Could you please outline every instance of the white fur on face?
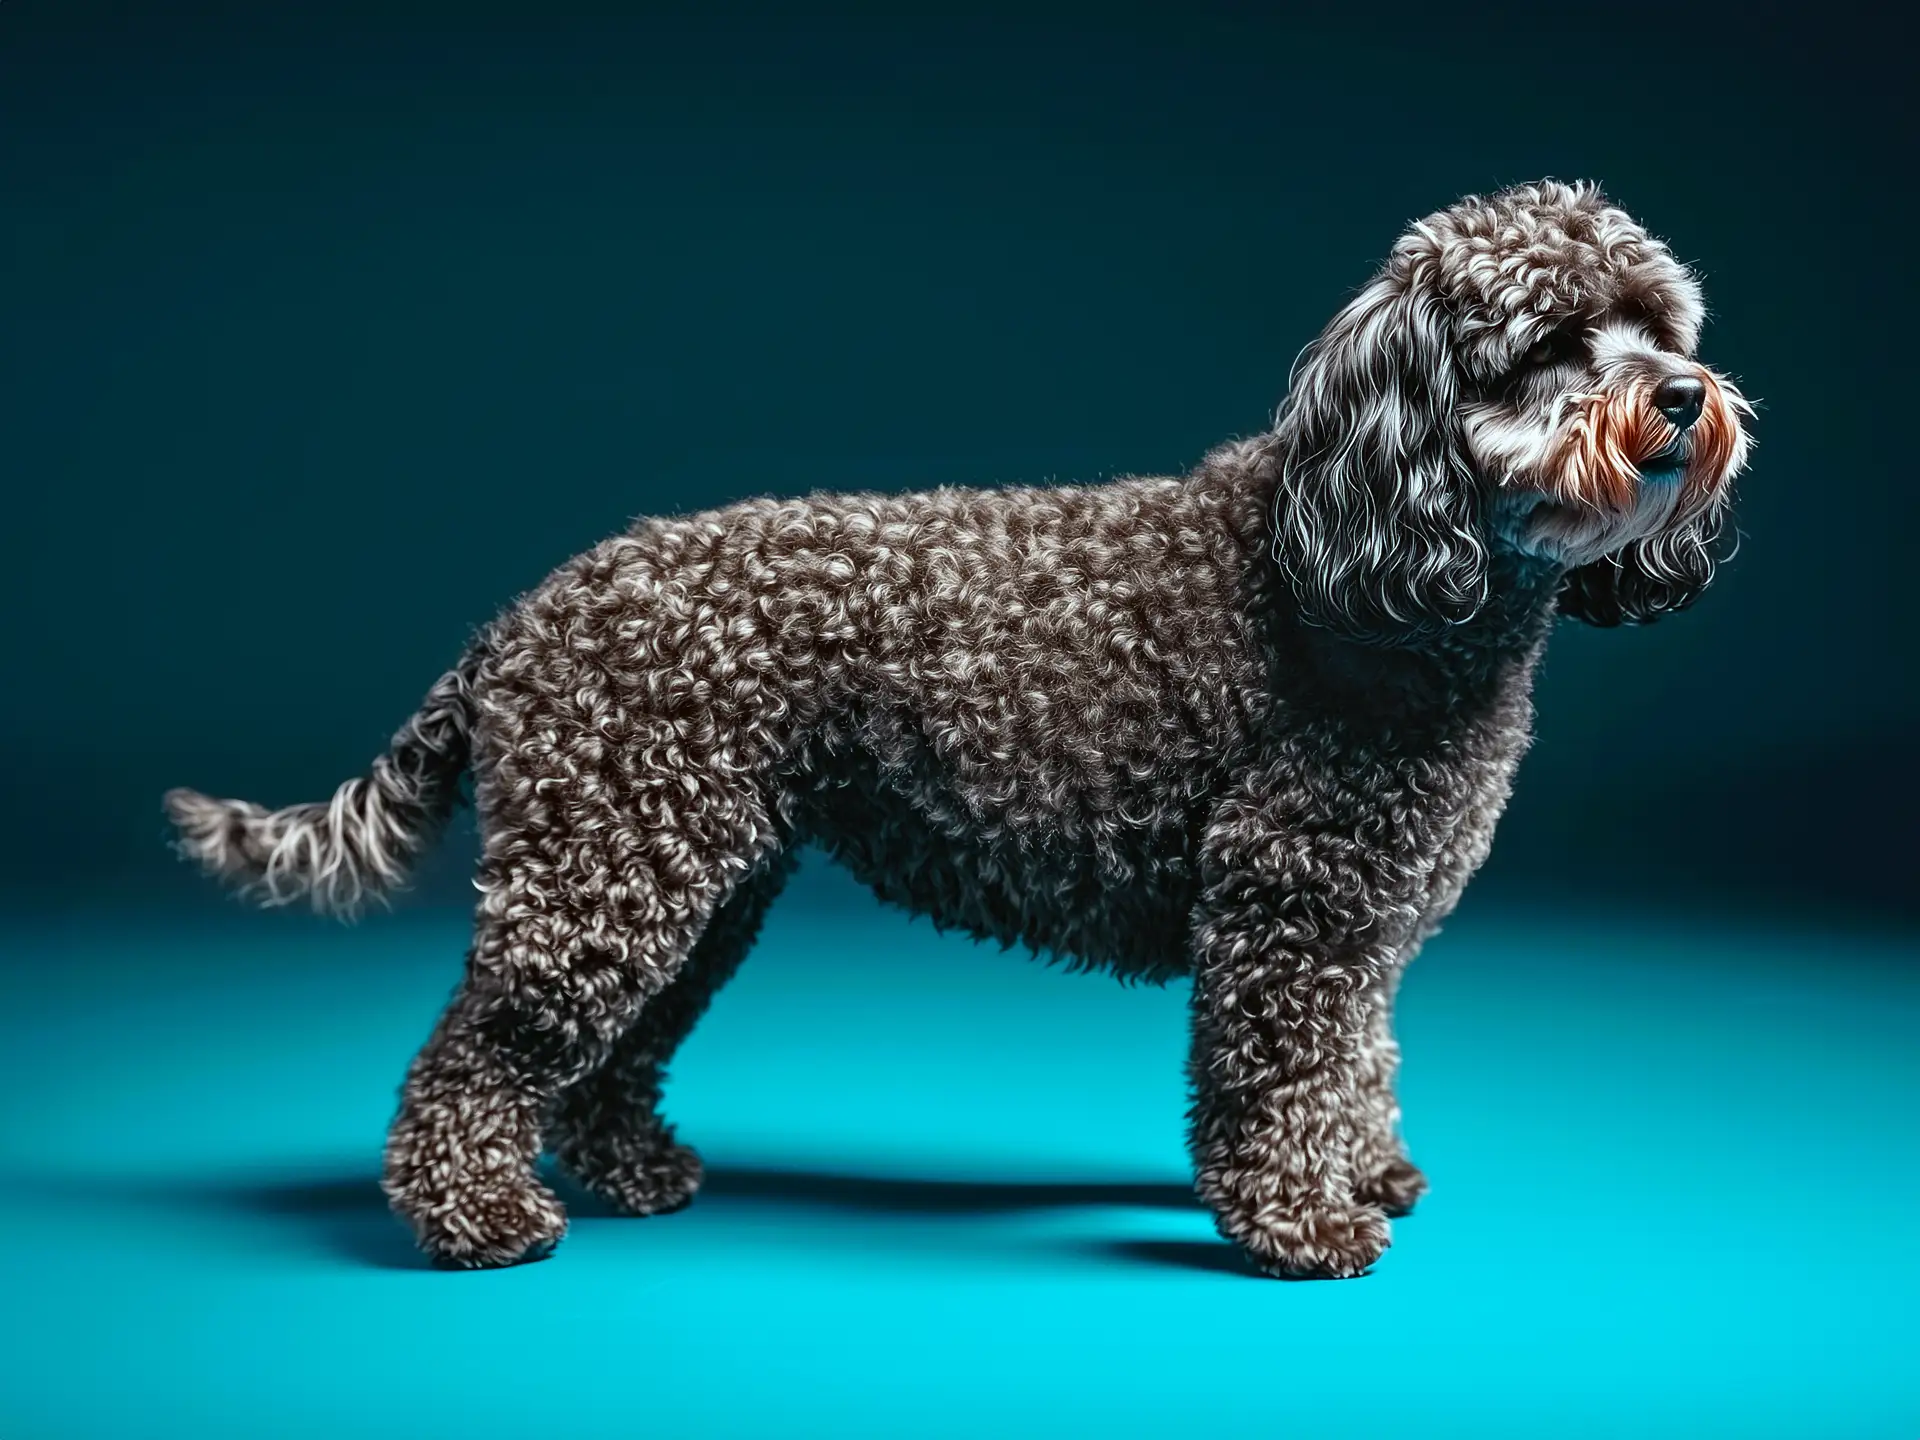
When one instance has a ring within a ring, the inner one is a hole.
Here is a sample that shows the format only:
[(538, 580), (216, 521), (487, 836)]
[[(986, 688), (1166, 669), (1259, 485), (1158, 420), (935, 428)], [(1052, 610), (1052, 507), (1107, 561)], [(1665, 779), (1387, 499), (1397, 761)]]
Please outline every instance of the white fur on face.
[[(1745, 408), (1732, 387), (1681, 352), (1662, 348), (1646, 325), (1622, 318), (1605, 316), (1580, 329), (1577, 347), (1563, 361), (1494, 386), (1489, 397), (1462, 405), (1462, 432), (1472, 462), (1489, 486), (1491, 519), (1497, 533), (1518, 551), (1569, 566), (1586, 565), (1660, 533), (1683, 516), (1683, 468), (1639, 468), (1631, 480), (1631, 502), (1625, 505), (1578, 493), (1560, 472), (1569, 449), (1569, 431), (1581, 409), (1596, 398), (1626, 400), (1629, 389), (1677, 374), (1699, 374), (1726, 394), (1737, 409)], [(1730, 479), (1745, 452), (1743, 436), (1733, 463), (1721, 480)]]

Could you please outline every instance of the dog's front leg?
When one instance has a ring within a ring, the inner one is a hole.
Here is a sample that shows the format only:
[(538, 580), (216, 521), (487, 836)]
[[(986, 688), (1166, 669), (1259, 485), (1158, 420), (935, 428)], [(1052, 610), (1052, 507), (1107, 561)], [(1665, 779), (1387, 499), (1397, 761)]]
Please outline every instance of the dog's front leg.
[(1390, 1218), (1409, 1214), (1428, 1187), (1426, 1178), (1408, 1157), (1399, 1134), (1400, 1108), (1395, 1090), (1401, 1054), (1393, 1026), (1394, 999), (1411, 951), (1395, 959), (1378, 982), (1369, 1012), (1369, 1029), (1359, 1069), (1363, 1121), (1356, 1130), (1353, 1157), (1355, 1194), (1365, 1203), (1379, 1205)]
[(1360, 1071), (1368, 1021), (1364, 958), (1263, 950), (1235, 919), (1223, 917), (1203, 927), (1207, 949), (1194, 988), (1191, 1139), (1197, 1188), (1223, 1235), (1241, 1245), (1264, 1271), (1286, 1277), (1342, 1278), (1361, 1274), (1389, 1245), (1389, 1226), (1381, 1208), (1357, 1200), (1353, 1158), (1363, 1096)]
[(1211, 1207), (1221, 1233), (1242, 1246), (1263, 1271), (1280, 1276), (1336, 1278), (1360, 1275), (1389, 1245), (1389, 1226), (1381, 1207), (1360, 1197), (1362, 1177), (1354, 1173), (1356, 1138), (1368, 1123), (1366, 1083), (1374, 1008), (1381, 1002), (1383, 972), (1398, 949), (1389, 939), (1403, 917), (1390, 866), (1379, 865), (1336, 828), (1305, 832), (1268, 823), (1255, 805), (1226, 810), (1208, 834), (1208, 884), (1195, 916), (1190, 1142), (1200, 1197)]

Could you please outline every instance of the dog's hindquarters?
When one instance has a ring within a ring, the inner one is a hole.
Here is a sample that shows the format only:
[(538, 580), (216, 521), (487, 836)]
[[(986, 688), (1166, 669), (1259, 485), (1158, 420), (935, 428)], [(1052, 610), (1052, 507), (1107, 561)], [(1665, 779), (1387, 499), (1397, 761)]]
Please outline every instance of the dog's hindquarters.
[(459, 799), (459, 779), (470, 763), (473, 680), (487, 649), (484, 636), (471, 645), (458, 665), (440, 678), (366, 774), (343, 783), (329, 800), (274, 810), (243, 800), (215, 799), (189, 789), (170, 790), (164, 803), (178, 834), (176, 849), (212, 874), (268, 906), (308, 900), (318, 912), (349, 916), (404, 883), (415, 860), (438, 838)]

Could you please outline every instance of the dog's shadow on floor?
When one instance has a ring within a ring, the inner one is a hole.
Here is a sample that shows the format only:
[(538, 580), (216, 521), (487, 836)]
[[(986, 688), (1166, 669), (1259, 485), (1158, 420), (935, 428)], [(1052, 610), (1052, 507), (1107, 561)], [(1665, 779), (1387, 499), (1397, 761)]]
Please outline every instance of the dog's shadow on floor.
[[(834, 1170), (735, 1164), (711, 1166), (696, 1205), (719, 1201), (807, 1209), (824, 1208), (874, 1217), (989, 1216), (1050, 1209), (1105, 1207), (1194, 1210), (1198, 1203), (1188, 1185), (1145, 1181), (1045, 1180), (992, 1181), (873, 1175)], [(151, 1181), (87, 1186), (96, 1199), (127, 1199), (297, 1226), (303, 1237), (350, 1263), (384, 1269), (427, 1269), (400, 1222), (390, 1213), (376, 1178), (366, 1172), (252, 1177), (168, 1185)], [(1212, 1241), (1119, 1239), (1096, 1242), (1092, 1252), (1108, 1260), (1217, 1273), (1250, 1274), (1232, 1246)], [(617, 1213), (603, 1201), (549, 1172), (544, 1177), (557, 1188), (574, 1219), (614, 1219)]]
[(391, 1213), (376, 1177), (344, 1174), (324, 1177), (275, 1177), (207, 1185), (201, 1194), (239, 1215), (285, 1223), (347, 1262), (379, 1269), (428, 1269), (429, 1263), (413, 1244), (402, 1223)]
[[(711, 1168), (700, 1196), (829, 1208), (880, 1215), (993, 1215), (1045, 1209), (1098, 1206), (1189, 1209), (1197, 1204), (1191, 1188), (1181, 1184), (1116, 1181), (986, 1181), (883, 1176), (777, 1167), (732, 1166)], [(614, 1213), (589, 1196), (587, 1204), (601, 1207), (598, 1213)]]

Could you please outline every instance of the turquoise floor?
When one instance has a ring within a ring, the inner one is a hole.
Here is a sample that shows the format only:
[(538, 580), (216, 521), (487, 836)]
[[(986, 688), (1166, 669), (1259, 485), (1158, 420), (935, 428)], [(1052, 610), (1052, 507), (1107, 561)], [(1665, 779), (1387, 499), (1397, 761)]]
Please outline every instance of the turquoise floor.
[(783, 902), (751, 963), (685, 1052), (670, 1104), (714, 1171), (708, 1193), (682, 1215), (628, 1222), (586, 1208), (555, 1260), (507, 1272), (449, 1275), (422, 1269), (376, 1193), (377, 1150), (397, 1079), (456, 974), (465, 932), (459, 916), (412, 911), (337, 930), (294, 916), (18, 921), (0, 933), (0, 1220), (11, 1240), (0, 1274), (0, 1437), (82, 1436), (1380, 1436), (1920, 1437), (1920, 944), (1756, 926), (1750, 933), (1606, 916), (1517, 917), (1470, 905), (1408, 979), (1402, 1010), (1410, 1141), (1437, 1188), (1372, 1276), (1335, 1285), (1249, 1279), (1185, 1196), (1181, 1142), (1182, 995), (1062, 973), (931, 931), (816, 873)]

